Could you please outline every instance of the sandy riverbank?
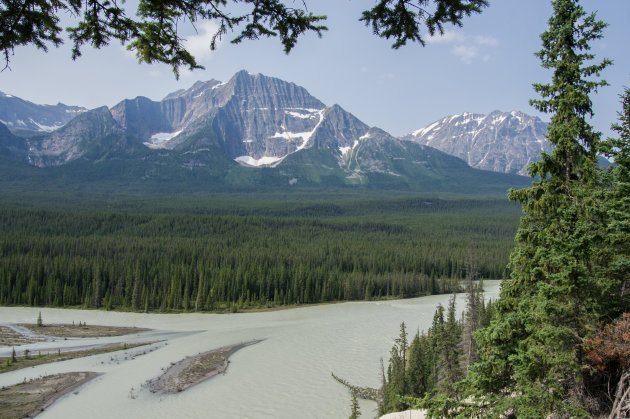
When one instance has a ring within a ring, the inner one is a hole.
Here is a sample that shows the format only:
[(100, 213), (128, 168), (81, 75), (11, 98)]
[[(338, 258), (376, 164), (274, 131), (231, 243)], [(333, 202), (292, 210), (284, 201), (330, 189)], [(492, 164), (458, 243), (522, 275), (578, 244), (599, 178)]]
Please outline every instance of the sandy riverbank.
[(35, 324), (4, 324), (0, 326), (0, 346), (18, 346), (41, 341), (53, 340), (61, 338), (82, 338), (105, 337), (122, 336), (135, 333), (145, 332), (151, 330), (146, 328), (109, 326), (77, 324), (54, 324), (39, 326)]
[(94, 372), (70, 372), (70, 373), (51, 375), (0, 389), (0, 418), (30, 418), (35, 416), (48, 407), (58, 399), (68, 393), (72, 392), (85, 383), (100, 375)]
[(58, 338), (80, 338), (103, 337), (120, 336), (148, 331), (151, 330), (146, 328), (115, 326), (92, 325), (80, 324), (47, 324), (40, 326), (33, 324), (20, 324), (19, 326), (26, 328), (31, 331), (38, 334)]
[(183, 391), (191, 387), (215, 376), (226, 372), (229, 362), (229, 357), (234, 353), (244, 347), (252, 345), (261, 342), (260, 339), (229, 346), (223, 347), (185, 358), (176, 363), (172, 364), (161, 376), (153, 380), (149, 384), (149, 388), (154, 392), (167, 393), (175, 393)]
[[(85, 357), (123, 350), (128, 350), (143, 346), (148, 346), (161, 342), (159, 341), (149, 341), (145, 342), (125, 343), (120, 342), (108, 344), (87, 349), (72, 350), (65, 349), (62, 353), (61, 349), (56, 350), (44, 350), (37, 353), (32, 353), (27, 356), (17, 355), (14, 360), (9, 357), (0, 357), (0, 374), (15, 370), (32, 367), (39, 365)], [(155, 349), (149, 347), (147, 352), (151, 352)]]

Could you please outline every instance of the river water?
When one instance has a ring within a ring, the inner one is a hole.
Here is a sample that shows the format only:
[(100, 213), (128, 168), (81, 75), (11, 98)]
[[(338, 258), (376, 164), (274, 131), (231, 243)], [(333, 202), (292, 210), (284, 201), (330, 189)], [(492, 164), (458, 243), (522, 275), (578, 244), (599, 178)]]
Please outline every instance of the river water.
[[(74, 392), (61, 398), (38, 417), (43, 419), (60, 418), (169, 418), (347, 418), (350, 413), (350, 398), (346, 389), (331, 377), (331, 372), (357, 385), (378, 387), (380, 379), (380, 358), (386, 363), (394, 340), (398, 336), (400, 323), (405, 322), (411, 339), (417, 330), (425, 330), (430, 326), (437, 304), (446, 305), (449, 295), (442, 295), (391, 301), (342, 303), (266, 312), (226, 314), (150, 314), (34, 308), (0, 307), (0, 323), (34, 323), (40, 310), (45, 323), (86, 322), (90, 324), (146, 327), (155, 331), (123, 338), (129, 342), (161, 339), (165, 342), (153, 346), (65, 361), (11, 372), (0, 375), (0, 387), (49, 374), (73, 371), (94, 371), (104, 373)], [(185, 357), (216, 348), (255, 339), (264, 339), (260, 343), (243, 348), (230, 357), (231, 362), (227, 372), (178, 394), (162, 395), (151, 393), (146, 386), (147, 381), (156, 377), (171, 364)], [(118, 337), (76, 341), (39, 342), (29, 347), (32, 352), (61, 345), (119, 342), (124, 339)], [(361, 400), (360, 406), (363, 417), (375, 417), (376, 403)], [(499, 281), (485, 281), (486, 298), (496, 298), (499, 290)], [(458, 310), (463, 308), (465, 295), (461, 294), (457, 300)], [(25, 347), (15, 347), (18, 356)]]

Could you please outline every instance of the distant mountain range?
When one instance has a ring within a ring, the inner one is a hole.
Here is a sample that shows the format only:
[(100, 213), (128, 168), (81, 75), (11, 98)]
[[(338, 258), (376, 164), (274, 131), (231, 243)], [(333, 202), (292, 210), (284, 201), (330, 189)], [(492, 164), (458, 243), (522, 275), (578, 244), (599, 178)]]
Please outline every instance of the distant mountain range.
[[(195, 83), (191, 88), (171, 93), (159, 102), (143, 97), (123, 100), (112, 108), (102, 107), (90, 110), (59, 104), (53, 107), (36, 105), (5, 94), (0, 96), (0, 162), (0, 181), (7, 178), (27, 188), (30, 180), (50, 185), (117, 184), (137, 190), (147, 187), (184, 190), (274, 187), (325, 186), (477, 193), (504, 192), (509, 186), (523, 186), (528, 180), (519, 176), (476, 170), (466, 163), (493, 170), (523, 173), (520, 158), (504, 156), (507, 151), (491, 150), (502, 145), (502, 133), (508, 133), (513, 152), (527, 151), (526, 160), (534, 155), (534, 146), (516, 146), (517, 142), (539, 143), (529, 137), (543, 135), (544, 124), (524, 115), (494, 113), (484, 118), (468, 114), (443, 120), (403, 138), (396, 138), (381, 129), (368, 126), (338, 105), (327, 106), (297, 85), (274, 78), (241, 70), (225, 83), (214, 80)], [(474, 127), (479, 133), (465, 145), (447, 147), (448, 140), (429, 142), (440, 136), (464, 139)], [(462, 150), (475, 156), (486, 149), (486, 158), (459, 159)], [(482, 140), (487, 143), (477, 152)], [(499, 163), (502, 152), (505, 164)]]
[(88, 109), (76, 106), (69, 106), (59, 103), (56, 105), (39, 105), (2, 92), (0, 92), (0, 122), (8, 127), (11, 131), (17, 135), (28, 136), (40, 132), (50, 132), (60, 128), (80, 113), (84, 112)]
[(433, 147), (464, 160), (472, 167), (499, 172), (527, 175), (527, 168), (532, 161), (538, 160), (542, 151), (550, 152), (552, 148), (546, 139), (547, 124), (537, 117), (532, 117), (517, 111), (507, 112), (494, 111), (490, 115), (466, 113), (458, 115), (448, 116), (401, 138)]

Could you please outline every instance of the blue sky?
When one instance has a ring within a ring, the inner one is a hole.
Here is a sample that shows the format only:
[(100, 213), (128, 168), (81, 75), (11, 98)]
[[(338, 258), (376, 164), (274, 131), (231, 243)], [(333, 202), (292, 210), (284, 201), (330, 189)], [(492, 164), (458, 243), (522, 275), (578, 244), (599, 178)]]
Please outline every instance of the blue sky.
[[(292, 53), (286, 56), (278, 39), (266, 39), (234, 45), (229, 43), (230, 33), (213, 53), (207, 48), (213, 24), (197, 24), (198, 33), (189, 30), (189, 46), (206, 69), (183, 73), (178, 82), (167, 65), (139, 65), (134, 56), (118, 44), (99, 50), (85, 49), (82, 57), (72, 62), (70, 42), (47, 53), (29, 47), (16, 48), (9, 69), (0, 73), (0, 90), (36, 103), (53, 104), (59, 102), (91, 108), (104, 105), (113, 106), (122, 99), (143, 96), (158, 100), (175, 90), (189, 87), (197, 80), (215, 79), (225, 81), (241, 69), (276, 77), (301, 85), (327, 105), (338, 104), (369, 125), (381, 127), (394, 135), (401, 135), (425, 126), (444, 116), (463, 112), (488, 113), (494, 110), (518, 110), (534, 115), (538, 114), (527, 102), (536, 95), (531, 86), (534, 82), (549, 82), (551, 73), (542, 69), (534, 52), (540, 49), (540, 33), (545, 30), (551, 8), (548, 0), (494, 0), (483, 13), (466, 19), (462, 29), (448, 27), (445, 36), (431, 40), (425, 48), (414, 44), (393, 51), (390, 42), (373, 36), (371, 30), (358, 21), (362, 11), (375, 3), (370, 0), (306, 0), (313, 13), (328, 15), (328, 30), (321, 39), (312, 34), (302, 37)], [(630, 0), (582, 0), (582, 4), (587, 11), (598, 11), (598, 17), (610, 24), (603, 40), (594, 43), (593, 52), (600, 58), (612, 58), (616, 63), (602, 74), (611, 86), (602, 88), (593, 98), (595, 114), (592, 124), (606, 135), (610, 134), (609, 127), (620, 107), (618, 97), (623, 87), (630, 85)], [(134, 1), (127, 1), (128, 7), (133, 7)]]

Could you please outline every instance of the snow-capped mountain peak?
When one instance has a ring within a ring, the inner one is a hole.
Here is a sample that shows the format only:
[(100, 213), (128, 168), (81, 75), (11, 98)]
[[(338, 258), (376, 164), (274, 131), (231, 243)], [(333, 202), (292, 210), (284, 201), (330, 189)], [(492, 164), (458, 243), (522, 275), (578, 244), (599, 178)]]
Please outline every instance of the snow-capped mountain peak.
[(464, 160), (473, 167), (493, 171), (526, 175), (528, 165), (539, 158), (541, 151), (550, 151), (551, 147), (546, 140), (547, 124), (538, 118), (527, 115), (519, 111), (503, 112), (497, 110), (487, 114), (464, 113), (445, 117), (402, 138), (433, 147)]

